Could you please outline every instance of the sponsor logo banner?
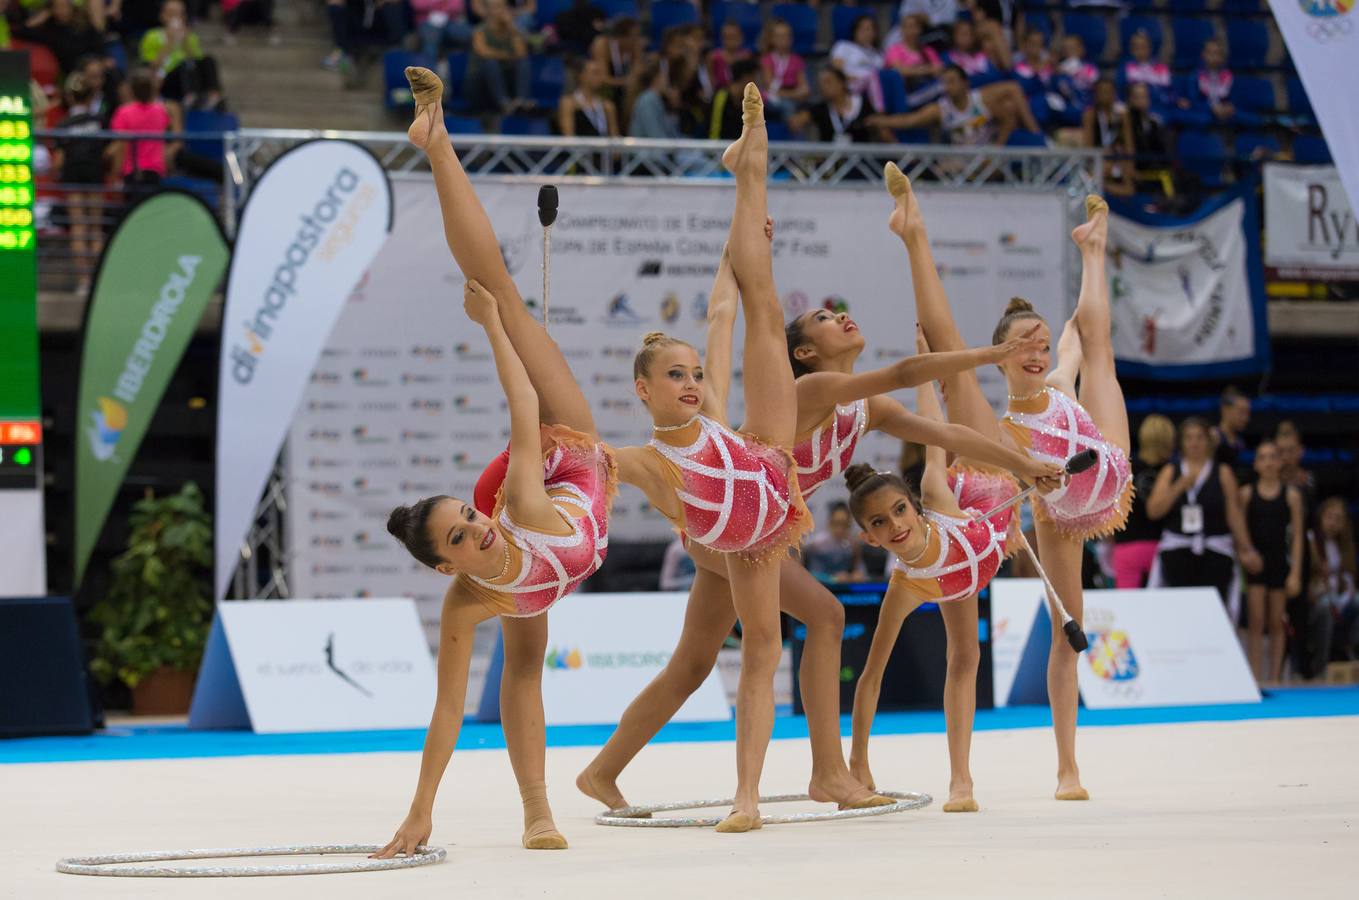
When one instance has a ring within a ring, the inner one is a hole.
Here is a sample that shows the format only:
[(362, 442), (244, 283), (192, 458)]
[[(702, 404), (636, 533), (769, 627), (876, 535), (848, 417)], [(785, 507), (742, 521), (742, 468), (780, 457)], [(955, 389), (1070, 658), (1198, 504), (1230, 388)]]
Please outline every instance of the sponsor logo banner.
[(86, 318), (77, 411), (75, 538), (75, 579), (78, 584), (126, 472), (203, 313), (226, 269), (229, 250), (211, 210), (194, 196), (173, 192), (154, 196), (136, 207), (119, 226), (104, 252)]
[(1112, 308), (1114, 349), (1120, 373), (1146, 378), (1173, 379), (1225, 377), (1264, 370), (1270, 361), (1263, 278), (1253, 193), (1240, 189), (1216, 196), (1193, 214), (1184, 218), (1146, 214), (1130, 204), (1114, 203), (1110, 219), (1107, 267)]
[[(240, 221), (223, 314), (218, 407), (216, 543), (216, 597), (224, 596), (257, 503), (335, 318), (386, 240), (392, 220), (391, 188), (378, 160), (356, 143), (326, 140), (303, 144), (282, 155), (265, 171), (251, 194)], [(365, 362), (313, 385), (330, 393), (353, 393), (365, 397), (384, 392), (390, 380), (371, 371), (368, 361), (401, 357), (400, 343), (364, 342)], [(334, 404), (338, 413), (350, 403), (308, 397), (307, 410), (322, 411)]]
[(1359, 220), (1347, 198), (1337, 169), (1332, 166), (1298, 166), (1270, 162), (1264, 166), (1265, 203), (1265, 263), (1275, 278), (1290, 280), (1359, 281)]

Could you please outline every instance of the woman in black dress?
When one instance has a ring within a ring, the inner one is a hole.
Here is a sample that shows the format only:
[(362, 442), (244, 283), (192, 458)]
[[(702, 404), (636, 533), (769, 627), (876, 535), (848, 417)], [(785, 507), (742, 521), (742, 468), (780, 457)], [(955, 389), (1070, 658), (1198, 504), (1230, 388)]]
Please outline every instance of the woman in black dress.
[[(1281, 679), (1285, 640), (1285, 606), (1287, 598), (1301, 593), (1304, 540), (1304, 514), (1302, 492), (1280, 480), (1281, 461), (1278, 449), (1271, 441), (1264, 441), (1257, 448), (1254, 467), (1259, 480), (1254, 484), (1240, 487), (1240, 496), (1251, 541), (1263, 558), (1263, 570), (1247, 574), (1247, 651), (1257, 681), (1275, 683)], [(1270, 641), (1267, 667), (1263, 641), (1267, 622)]]

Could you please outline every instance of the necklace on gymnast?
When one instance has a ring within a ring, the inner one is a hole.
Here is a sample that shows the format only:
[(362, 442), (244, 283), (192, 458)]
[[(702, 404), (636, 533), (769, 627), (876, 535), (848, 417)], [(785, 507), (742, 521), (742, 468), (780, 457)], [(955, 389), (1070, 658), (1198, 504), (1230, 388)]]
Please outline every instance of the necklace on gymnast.
[(929, 543), (932, 536), (932, 525), (928, 519), (925, 520), (925, 544), (921, 551), (912, 558), (904, 561), (907, 565), (914, 565), (925, 555), (929, 548)]
[(1047, 393), (1047, 386), (1031, 394), (1023, 396), (1012, 394), (1007, 395), (1008, 400), (1012, 402), (1026, 402), (1037, 398)]
[(653, 425), (653, 432), (672, 432), (682, 430), (690, 426), (699, 418), (697, 414), (685, 422), (679, 425), (661, 426), (657, 426)]

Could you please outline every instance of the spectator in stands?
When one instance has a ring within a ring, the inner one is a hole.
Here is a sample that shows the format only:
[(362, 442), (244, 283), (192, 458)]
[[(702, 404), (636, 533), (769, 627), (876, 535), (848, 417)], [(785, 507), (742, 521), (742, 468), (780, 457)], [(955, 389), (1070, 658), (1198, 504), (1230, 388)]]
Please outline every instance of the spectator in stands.
[(1052, 117), (1055, 109), (1064, 108), (1066, 102), (1056, 90), (1055, 81), (1056, 72), (1052, 55), (1048, 49), (1046, 36), (1038, 29), (1031, 29), (1024, 36), (1021, 52), (1015, 55), (1014, 73), (1019, 80), (1036, 119), (1040, 125), (1046, 124)]
[(759, 40), (763, 81), (766, 87), (766, 105), (777, 110), (785, 122), (795, 113), (798, 107), (809, 99), (811, 93), (804, 59), (793, 50), (794, 34), (791, 25), (783, 19), (773, 18), (765, 26)]
[(596, 38), (604, 32), (607, 15), (601, 8), (588, 0), (573, 0), (572, 5), (558, 15), (553, 24), (559, 43), (569, 56), (583, 55), (589, 52)]
[(1015, 0), (969, 0), (969, 7), (973, 18), (980, 27), (983, 23), (993, 22), (997, 24), (1007, 36), (1013, 31), (1016, 4)]
[[(128, 79), (132, 99), (118, 107), (112, 118), (111, 130), (115, 132), (150, 133), (163, 133), (171, 130), (175, 120), (168, 107), (158, 99), (156, 78), (152, 69), (143, 66), (133, 70)], [(162, 139), (132, 138), (115, 142), (113, 146), (114, 171), (130, 194), (144, 193), (158, 184), (167, 173), (166, 141)]]
[(810, 140), (829, 143), (866, 143), (875, 140), (875, 129), (868, 125), (869, 109), (862, 95), (851, 93), (847, 76), (838, 69), (824, 65), (818, 74), (818, 90), (821, 99), (793, 117), (789, 124), (795, 132), (811, 131)]
[(620, 135), (617, 107), (605, 93), (606, 79), (604, 66), (597, 59), (588, 59), (577, 64), (575, 68), (576, 86), (574, 90), (563, 95), (558, 105), (557, 114), (559, 133), (568, 137), (616, 137)]
[(465, 91), (472, 109), (500, 114), (509, 114), (534, 106), (529, 99), (531, 83), (531, 69), (526, 39), (517, 27), (507, 0), (486, 0), (485, 7), (487, 18), (474, 30)]
[(937, 81), (943, 70), (942, 60), (934, 48), (923, 43), (924, 32), (927, 21), (924, 15), (915, 14), (901, 20), (898, 39), (889, 46), (884, 56), (884, 65), (894, 69), (903, 77), (912, 105), (918, 105), (935, 100), (942, 89)]
[(1058, 111), (1058, 120), (1060, 124), (1071, 126), (1081, 124), (1085, 109), (1091, 104), (1094, 84), (1100, 76), (1098, 68), (1086, 59), (1086, 50), (1083, 39), (1079, 35), (1067, 34), (1062, 38), (1061, 55), (1056, 82), (1057, 89), (1065, 104), (1064, 108)]
[(153, 68), (161, 79), (160, 96), (190, 108), (215, 108), (221, 104), (221, 90), (215, 59), (204, 54), (199, 36), (189, 28), (184, 0), (165, 0), (161, 7), (161, 27), (150, 30), (143, 37), (140, 44), (140, 61)]
[(924, 43), (942, 49), (947, 45), (951, 29), (959, 14), (959, 3), (955, 0), (901, 0), (898, 9), (898, 20), (904, 22), (909, 16), (924, 16), (925, 30), (922, 39)]
[(1249, 425), (1251, 413), (1251, 399), (1234, 386), (1229, 386), (1222, 393), (1219, 404), (1219, 422), (1213, 430), (1216, 462), (1230, 466), (1235, 472), (1244, 466), (1243, 454), (1249, 449), (1245, 439), (1245, 431)]
[(406, 26), (404, 0), (326, 0), (326, 9), (335, 48), (322, 62), (323, 68), (339, 70), (348, 83), (358, 77), (353, 63), (364, 45), (394, 45), (403, 38)]
[(966, 73), (954, 64), (945, 68), (942, 78), (944, 92), (938, 101), (913, 112), (900, 114), (872, 116), (869, 125), (894, 129), (908, 129), (940, 126), (953, 144), (965, 146), (1003, 145), (1012, 131), (1021, 126), (1036, 133), (1038, 128), (1018, 83), (1013, 81), (998, 82), (974, 89), (970, 87)]
[(1263, 559), (1251, 543), (1240, 504), (1238, 481), (1229, 467), (1214, 463), (1209, 428), (1204, 420), (1192, 416), (1181, 423), (1179, 435), (1180, 455), (1179, 465), (1167, 464), (1161, 470), (1145, 506), (1148, 517), (1164, 521), (1158, 556), (1161, 583), (1169, 587), (1215, 586), (1224, 604), (1228, 604), (1235, 575), (1235, 558), (1251, 575), (1263, 570)]
[(120, 100), (119, 88), (121, 81), (118, 71), (109, 57), (103, 56), (89, 55), (80, 60), (77, 71), (82, 77), (84, 83), (91, 93), (91, 97), (86, 105), (100, 116), (102, 126), (106, 131)]
[(726, 87), (733, 79), (733, 66), (738, 62), (751, 59), (753, 55), (744, 43), (744, 33), (742, 28), (736, 21), (728, 20), (723, 25), (720, 32), (721, 45), (709, 53), (707, 63), (710, 78), (715, 89)]
[(1099, 78), (1094, 87), (1092, 104), (1086, 108), (1083, 118), (1083, 146), (1103, 150), (1106, 191), (1117, 196), (1131, 194), (1131, 160), (1133, 148), (1130, 126), (1125, 107), (1119, 102), (1114, 82), (1107, 78)]
[(467, 16), (466, 0), (411, 0), (416, 30), (419, 37), (422, 54), (432, 63), (438, 63), (443, 49), (448, 48), (464, 49), (471, 44), (472, 29)]
[(1301, 466), (1305, 450), (1299, 430), (1292, 421), (1286, 420), (1278, 424), (1274, 442), (1278, 446), (1281, 458), (1281, 478), (1284, 482), (1302, 490), (1309, 506), (1314, 502), (1315, 481), (1312, 473)]
[(629, 123), (629, 135), (636, 138), (677, 139), (682, 137), (676, 119), (667, 102), (667, 87), (665, 73), (659, 60), (654, 60), (646, 64), (641, 77), (642, 91), (634, 102)]
[(1311, 591), (1315, 607), (1333, 621), (1332, 638), (1327, 644), (1332, 659), (1353, 660), (1359, 652), (1359, 576), (1353, 525), (1347, 513), (1344, 498), (1331, 496), (1319, 506), (1316, 527), (1312, 534), (1312, 546), (1314, 582)]
[(617, 102), (622, 102), (635, 88), (645, 56), (645, 45), (640, 22), (634, 17), (619, 17), (608, 26), (605, 33), (595, 38), (591, 46), (591, 58), (600, 64), (605, 79), (604, 86), (605, 92)]
[[(1280, 681), (1284, 655), (1286, 599), (1301, 593), (1305, 524), (1303, 500), (1298, 490), (1281, 482), (1279, 478), (1280, 461), (1277, 449), (1271, 441), (1265, 441), (1257, 448), (1254, 466), (1257, 482), (1240, 487), (1240, 499), (1252, 544), (1259, 550), (1264, 561), (1263, 570), (1246, 576), (1247, 654), (1257, 681), (1263, 683)], [(1267, 625), (1270, 642), (1267, 664), (1263, 642)]]
[(831, 64), (847, 76), (851, 93), (865, 97), (872, 109), (879, 112), (883, 109), (883, 102), (881, 84), (878, 78), (878, 70), (883, 67), (883, 56), (879, 48), (879, 34), (876, 17), (866, 14), (855, 21), (851, 31), (851, 39), (836, 41), (831, 50)]
[(1174, 173), (1170, 166), (1171, 153), (1169, 138), (1162, 116), (1152, 108), (1150, 93), (1145, 84), (1134, 84), (1129, 87), (1128, 122), (1134, 156), (1134, 189), (1145, 194), (1158, 192), (1167, 196), (1175, 196)]
[(1125, 529), (1114, 534), (1113, 564), (1117, 589), (1136, 589), (1144, 587), (1155, 560), (1162, 529), (1159, 521), (1149, 518), (1146, 508), (1160, 469), (1170, 461), (1174, 450), (1175, 429), (1171, 419), (1154, 413), (1144, 419), (1138, 430), (1137, 453), (1132, 462), (1134, 492), (1132, 505)]
[(664, 555), (659, 577), (659, 589), (663, 591), (678, 591), (687, 590), (692, 586), (696, 573), (696, 565), (686, 549), (682, 538), (676, 536), (668, 546)]
[[(507, 0), (503, 0), (508, 7), (510, 17), (515, 27), (526, 36), (534, 32), (537, 7), (537, 0), (516, 0), (512, 3)], [(471, 0), (472, 12), (477, 19), (484, 22), (492, 17), (492, 6), (498, 0)]]
[(743, 128), (742, 115), (742, 99), (745, 87), (749, 82), (759, 86), (760, 64), (751, 57), (733, 63), (731, 82), (715, 94), (708, 114), (708, 139), (734, 140), (740, 136)]
[(707, 42), (706, 31), (702, 25), (694, 23), (676, 27), (667, 32), (662, 57), (667, 77), (671, 108), (678, 112), (680, 132), (691, 137), (705, 137), (709, 121), (708, 114), (715, 94), (704, 58)]
[[(271, 45), (279, 45), (281, 41), (281, 33), (274, 27), (273, 14), (274, 0), (222, 0), (223, 17), (226, 28), (224, 43), (229, 46), (236, 44), (236, 36), (241, 26), (251, 24), (268, 28), (268, 40)], [(414, 4), (420, 0), (411, 0)]]
[(103, 55), (104, 40), (101, 32), (93, 27), (85, 10), (74, 5), (73, 0), (51, 0), (48, 6), (36, 9), (21, 28), (15, 29), (15, 35), (21, 39), (44, 45), (53, 52), (63, 77), (77, 71), (80, 59), (87, 55)]
[(992, 71), (992, 63), (981, 46), (974, 24), (969, 19), (960, 19), (952, 26), (952, 46), (945, 56), (945, 61), (962, 69), (969, 77), (988, 74)]
[(67, 114), (58, 127), (71, 135), (60, 140), (57, 145), (57, 158), (53, 161), (60, 171), (59, 178), (66, 191), (63, 198), (67, 216), (72, 255), (77, 273), (76, 293), (81, 296), (89, 290), (92, 269), (103, 248), (103, 235), (100, 219), (101, 189), (106, 179), (108, 144), (88, 135), (103, 129), (105, 124), (95, 92), (79, 70), (67, 77), (65, 84)]
[(1202, 63), (1191, 82), (1190, 96), (1178, 99), (1179, 106), (1186, 111), (1205, 104), (1214, 119), (1219, 122), (1230, 121), (1235, 115), (1235, 107), (1229, 100), (1234, 80), (1233, 72), (1225, 66), (1226, 58), (1225, 49), (1220, 41), (1213, 38), (1204, 44), (1201, 57)]
[(860, 542), (852, 531), (853, 520), (848, 505), (840, 500), (831, 505), (828, 512), (826, 528), (819, 530), (803, 545), (802, 554), (805, 565), (812, 574), (825, 581), (836, 582), (861, 581), (864, 576), (864, 569), (860, 553)]
[(1129, 50), (1130, 58), (1125, 61), (1119, 71), (1119, 82), (1125, 93), (1129, 85), (1140, 83), (1148, 85), (1154, 108), (1165, 109), (1172, 105), (1171, 74), (1169, 65), (1152, 57), (1153, 45), (1150, 37), (1145, 30), (1138, 30), (1129, 38)]

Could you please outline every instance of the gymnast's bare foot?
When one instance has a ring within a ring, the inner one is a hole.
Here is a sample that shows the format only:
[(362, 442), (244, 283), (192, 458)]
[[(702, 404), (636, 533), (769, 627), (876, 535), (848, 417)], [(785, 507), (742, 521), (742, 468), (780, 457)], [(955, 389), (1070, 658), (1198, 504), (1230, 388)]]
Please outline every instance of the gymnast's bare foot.
[(408, 130), (408, 139), (423, 150), (427, 150), (442, 135), (446, 140), (446, 132), (441, 101), (444, 89), (443, 83), (435, 73), (424, 67), (407, 67), (405, 73), (416, 104), (414, 120)]
[(888, 191), (895, 200), (896, 206), (889, 219), (889, 229), (904, 240), (918, 234), (923, 227), (923, 219), (909, 179), (894, 162), (888, 162), (884, 168), (884, 178)]
[(725, 168), (734, 175), (738, 174), (738, 170), (748, 153), (755, 155), (762, 160), (767, 160), (768, 140), (765, 125), (763, 101), (758, 88), (752, 83), (747, 83), (742, 101), (743, 115), (743, 126), (742, 135), (725, 150), (722, 157), (722, 162)]

